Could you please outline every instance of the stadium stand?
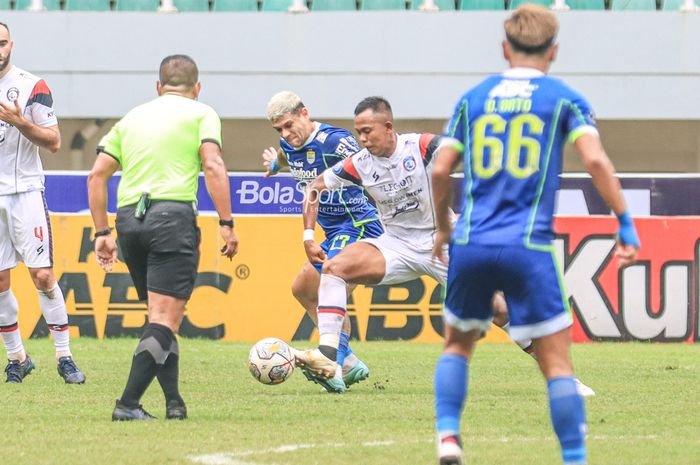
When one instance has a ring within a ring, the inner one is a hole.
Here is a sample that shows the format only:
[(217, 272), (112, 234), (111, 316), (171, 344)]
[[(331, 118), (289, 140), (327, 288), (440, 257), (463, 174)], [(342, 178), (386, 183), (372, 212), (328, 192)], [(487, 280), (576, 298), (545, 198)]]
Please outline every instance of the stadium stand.
[(0, 10), (9, 10), (11, 9), (11, 5), (9, 0), (0, 0)]
[(116, 0), (116, 11), (157, 11), (159, 7), (159, 0)]
[(274, 12), (286, 12), (290, 8), (292, 4), (292, 0), (263, 0), (262, 3), (261, 11)]
[[(433, 4), (438, 10), (443, 11), (450, 11), (455, 10), (455, 4), (454, 0), (433, 0)], [(428, 4), (428, 0), (413, 0), (411, 5), (411, 9), (416, 10), (427, 9), (429, 8), (421, 8), (425, 5)]]
[(355, 0), (312, 0), (311, 7), (311, 11), (349, 11), (356, 10), (357, 6)]
[(656, 0), (611, 0), (610, 9), (618, 11), (623, 10), (651, 11), (656, 10)]
[(605, 0), (567, 0), (566, 5), (572, 10), (605, 10)]
[(64, 9), (67, 11), (110, 11), (111, 9), (110, 0), (65, 0)]
[[(52, 11), (60, 10), (60, 0), (43, 0), (43, 10)], [(32, 2), (31, 0), (17, 0), (15, 4), (15, 10), (27, 10), (31, 6)]]
[(696, 10), (700, 9), (700, 4), (697, 0), (693, 1), (681, 0), (662, 0), (662, 4), (661, 9), (665, 11), (691, 10)]
[(406, 4), (404, 0), (363, 0), (361, 3), (360, 9), (365, 11), (376, 10), (406, 10)]
[(505, 10), (505, 0), (459, 0), (459, 10)]
[(212, 11), (219, 12), (233, 12), (254, 11), (258, 11), (258, 5), (257, 0), (214, 0), (212, 7)]
[(527, 3), (531, 3), (541, 5), (546, 7), (550, 7), (552, 5), (552, 1), (550, 0), (511, 0), (508, 6), (511, 10), (516, 8), (522, 5)]
[(209, 11), (209, 0), (174, 0), (174, 5), (178, 11), (185, 12), (205, 12)]

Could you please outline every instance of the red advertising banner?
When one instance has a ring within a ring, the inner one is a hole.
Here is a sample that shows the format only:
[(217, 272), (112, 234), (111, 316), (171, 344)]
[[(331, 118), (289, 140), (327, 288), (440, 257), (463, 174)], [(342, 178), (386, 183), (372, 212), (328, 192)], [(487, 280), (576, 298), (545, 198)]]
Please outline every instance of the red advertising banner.
[(700, 217), (652, 217), (635, 219), (642, 244), (637, 264), (620, 270), (614, 252), (617, 222), (613, 217), (595, 217), (560, 217), (555, 220), (555, 229), (559, 235), (555, 243), (565, 277), (565, 282), (575, 318), (573, 332), (574, 342), (607, 341), (625, 341), (629, 340), (675, 342), (681, 341), (700, 342), (698, 310), (698, 264), (700, 249)]

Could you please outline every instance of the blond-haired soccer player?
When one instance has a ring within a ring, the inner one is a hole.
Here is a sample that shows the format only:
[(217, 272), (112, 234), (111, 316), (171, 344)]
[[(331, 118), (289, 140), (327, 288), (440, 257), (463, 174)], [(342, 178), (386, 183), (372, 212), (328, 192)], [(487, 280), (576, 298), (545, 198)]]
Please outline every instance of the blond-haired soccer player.
[[(433, 255), (444, 260), (443, 246), (450, 242), (450, 257), (444, 315), (446, 326), (445, 348), (435, 370), (436, 422), (440, 465), (462, 465), (463, 459), (460, 436), (460, 419), (467, 392), (469, 362), (480, 332), (489, 327), (492, 313), (489, 303), (495, 290), (503, 290), (509, 308), (511, 337), (516, 340), (533, 339), (538, 362), (547, 383), (552, 424), (560, 443), (563, 464), (586, 464), (584, 403), (576, 388), (569, 348), (572, 320), (553, 248), (552, 218), (563, 149), (566, 142), (574, 143), (600, 194), (618, 217), (620, 224), (616, 254), (621, 266), (633, 263), (640, 243), (634, 225), (625, 205), (613, 166), (602, 147), (589, 105), (583, 97), (559, 80), (545, 75), (557, 53), (556, 36), (559, 23), (552, 12), (540, 6), (526, 5), (515, 10), (505, 23), (504, 55), (511, 67), (505, 73), (489, 77), (459, 98), (448, 128), (448, 139), (441, 145), (432, 176), (438, 228)], [(448, 213), (451, 171), (462, 159), (465, 167), (464, 208), (453, 232)]]

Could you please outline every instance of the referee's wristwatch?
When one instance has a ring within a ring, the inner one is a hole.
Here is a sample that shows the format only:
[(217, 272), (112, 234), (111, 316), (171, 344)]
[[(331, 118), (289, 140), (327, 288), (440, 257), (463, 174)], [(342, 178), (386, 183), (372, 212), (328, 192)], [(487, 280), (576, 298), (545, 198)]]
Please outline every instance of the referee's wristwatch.
[(232, 217), (231, 219), (227, 220), (219, 219), (219, 226), (226, 226), (230, 228), (233, 228), (234, 226), (234, 221)]

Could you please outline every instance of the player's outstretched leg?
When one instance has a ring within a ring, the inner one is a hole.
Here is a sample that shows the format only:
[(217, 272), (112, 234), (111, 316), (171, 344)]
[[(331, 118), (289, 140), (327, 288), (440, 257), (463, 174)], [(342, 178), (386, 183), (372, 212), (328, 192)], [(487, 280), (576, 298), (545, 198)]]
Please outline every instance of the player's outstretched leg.
[(347, 388), (343, 380), (342, 369), (336, 361), (332, 360), (327, 357), (317, 349), (308, 349), (303, 351), (292, 349), (295, 356), (295, 363), (302, 371), (304, 375), (308, 380), (320, 385), (329, 392), (342, 393), (346, 392)]
[[(68, 318), (63, 294), (58, 284), (54, 282), (53, 287), (46, 289), (38, 289), (39, 303), (43, 315), (54, 341), (58, 374), (68, 384), (83, 384), (86, 378), (74, 362), (70, 348)], [(35, 276), (35, 280), (41, 280), (42, 272), (37, 272), (32, 274)], [(44, 270), (44, 274), (48, 276), (48, 272)]]
[(35, 367), (33, 360), (25, 352), (17, 322), (18, 318), (18, 303), (10, 288), (4, 292), (0, 292), (0, 331), (8, 356), (8, 363), (5, 369), (7, 383), (22, 383), (23, 380)]

